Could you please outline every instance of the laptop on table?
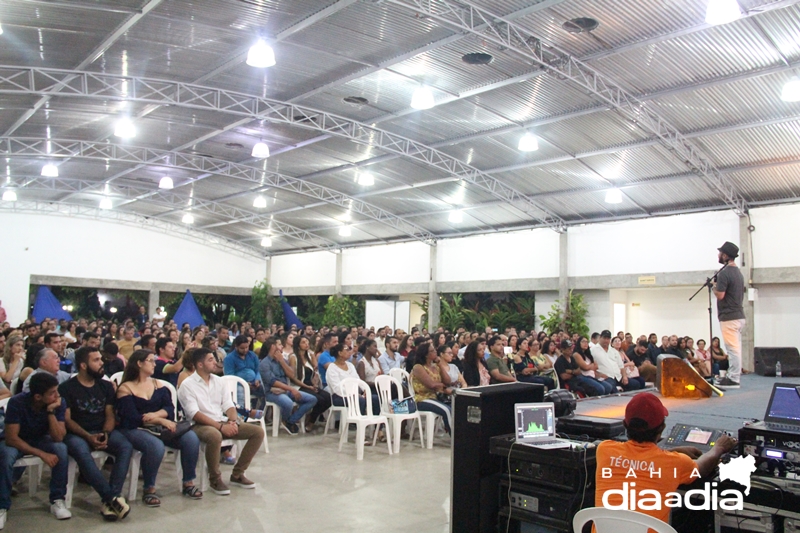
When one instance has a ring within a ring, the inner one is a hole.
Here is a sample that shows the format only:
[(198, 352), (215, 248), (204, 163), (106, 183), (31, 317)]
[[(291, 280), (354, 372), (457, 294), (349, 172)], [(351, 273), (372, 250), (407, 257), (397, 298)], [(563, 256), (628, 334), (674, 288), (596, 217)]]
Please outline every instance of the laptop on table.
[(533, 403), (515, 404), (515, 415), (516, 437), (515, 443), (531, 446), (541, 449), (571, 448), (573, 441), (556, 438), (556, 420), (554, 410), (554, 403), (544, 403)]
[(783, 383), (775, 383), (773, 388), (764, 419), (764, 423), (767, 428), (775, 430), (800, 433), (800, 386), (795, 384)]

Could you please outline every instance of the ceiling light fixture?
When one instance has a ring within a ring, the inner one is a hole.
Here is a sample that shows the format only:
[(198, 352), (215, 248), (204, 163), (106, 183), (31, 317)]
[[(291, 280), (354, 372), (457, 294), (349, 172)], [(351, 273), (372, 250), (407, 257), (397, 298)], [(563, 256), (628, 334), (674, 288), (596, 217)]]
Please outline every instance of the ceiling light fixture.
[(435, 106), (434, 97), (430, 89), (424, 86), (421, 86), (414, 91), (411, 102), (410, 107), (414, 109), (422, 110), (431, 108)]
[(17, 196), (14, 190), (5, 190), (2, 196), (2, 200), (4, 201), (13, 202), (17, 201)]
[(43, 166), (41, 170), (41, 176), (48, 177), (59, 177), (58, 167), (52, 163), (48, 163)]
[(530, 133), (525, 133), (520, 139), (518, 145), (518, 149), (524, 152), (537, 151), (539, 148), (538, 138)]
[(792, 79), (785, 83), (782, 89), (781, 96), (781, 100), (788, 102), (795, 102), (800, 101), (800, 79), (794, 76)]
[(115, 125), (114, 136), (124, 139), (136, 137), (136, 129), (131, 119), (127, 117), (122, 117), (124, 118), (119, 119)]
[(458, 210), (455, 210), (450, 212), (448, 219), (449, 222), (454, 223), (459, 223), (463, 222), (463, 215), (462, 211)]
[(272, 245), (272, 241), (271, 237), (263, 237), (261, 241), (261, 246), (264, 247), (271, 247)]
[(269, 146), (263, 142), (259, 142), (254, 145), (251, 153), (251, 157), (259, 159), (264, 159), (270, 157), (270, 153)]
[(614, 188), (607, 191), (605, 198), (605, 202), (612, 204), (618, 204), (622, 202), (622, 193), (618, 188)]
[(374, 185), (375, 181), (374, 177), (371, 173), (367, 172), (361, 172), (358, 177), (358, 184), (365, 186), (370, 186)]
[(266, 208), (267, 206), (267, 201), (265, 197), (259, 195), (254, 199), (253, 203), (253, 207), (258, 208)]
[(736, 0), (708, 0), (707, 9), (705, 17), (705, 22), (714, 25), (725, 24), (733, 21), (741, 17), (741, 10), (740, 6)]
[(194, 218), (192, 214), (191, 213), (187, 213), (183, 215), (182, 219), (182, 223), (187, 224), (193, 224), (194, 222)]
[(350, 226), (345, 225), (345, 226), (340, 227), (338, 232), (339, 236), (345, 237), (349, 237), (352, 235), (352, 231)]
[(171, 177), (165, 176), (160, 179), (159, 184), (159, 188), (168, 190), (174, 188), (174, 183)]
[(246, 64), (256, 68), (267, 68), (276, 65), (275, 52), (263, 39), (259, 39), (256, 44), (250, 47), (247, 55)]
[(100, 202), (99, 207), (100, 209), (105, 210), (109, 210), (113, 208), (113, 204), (111, 199), (108, 197), (103, 197)]

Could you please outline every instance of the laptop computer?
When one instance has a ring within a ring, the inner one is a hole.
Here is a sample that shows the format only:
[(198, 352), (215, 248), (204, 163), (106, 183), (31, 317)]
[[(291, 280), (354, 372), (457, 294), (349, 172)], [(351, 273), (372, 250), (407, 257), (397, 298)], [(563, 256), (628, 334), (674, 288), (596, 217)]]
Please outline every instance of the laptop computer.
[(556, 421), (554, 411), (554, 403), (535, 403), (515, 404), (516, 444), (521, 444), (543, 449), (570, 448), (573, 443), (568, 440), (556, 438)]
[(794, 384), (784, 383), (775, 383), (773, 388), (764, 419), (765, 426), (770, 429), (800, 433), (800, 386)]

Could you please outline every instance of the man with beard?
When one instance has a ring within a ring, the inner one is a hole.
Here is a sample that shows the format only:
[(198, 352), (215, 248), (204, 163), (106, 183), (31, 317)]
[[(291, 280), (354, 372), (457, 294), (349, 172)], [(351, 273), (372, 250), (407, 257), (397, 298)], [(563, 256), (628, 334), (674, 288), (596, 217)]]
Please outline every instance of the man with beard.
[[(131, 509), (121, 494), (133, 449), (131, 444), (119, 431), (115, 431), (115, 414), (114, 409), (115, 391), (112, 383), (104, 379), (102, 355), (97, 348), (83, 347), (75, 351), (75, 362), (78, 373), (59, 386), (59, 393), (66, 403), (65, 424), (68, 433), (64, 438), (68, 453), (77, 463), (82, 475), (102, 499), (103, 506), (101, 514), (105, 520), (112, 521), (125, 518)], [(115, 461), (108, 482), (90, 454), (94, 451), (104, 451), (115, 457)]]

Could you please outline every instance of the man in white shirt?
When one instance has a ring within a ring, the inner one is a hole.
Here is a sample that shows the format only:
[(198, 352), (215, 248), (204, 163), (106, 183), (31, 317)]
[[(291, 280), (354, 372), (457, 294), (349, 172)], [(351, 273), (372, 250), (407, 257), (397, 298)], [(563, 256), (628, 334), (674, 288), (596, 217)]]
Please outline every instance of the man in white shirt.
[(385, 345), (386, 350), (378, 359), (381, 369), (384, 374), (388, 375), (391, 369), (396, 368), (402, 368), (405, 358), (397, 352), (399, 345), (399, 340), (395, 337), (386, 338)]
[(386, 348), (386, 343), (387, 337), (386, 330), (390, 328), (385, 327), (379, 329), (375, 338), (375, 339), (379, 353), (385, 352)]
[(226, 387), (221, 378), (214, 374), (216, 363), (213, 353), (208, 348), (198, 348), (192, 355), (195, 373), (183, 381), (178, 391), (178, 398), (188, 419), (194, 422), (193, 428), (200, 440), (206, 444), (206, 459), (208, 467), (210, 487), (218, 495), (230, 495), (230, 489), (222, 480), (219, 464), (222, 439), (246, 440), (230, 478), (230, 484), (243, 488), (250, 489), (256, 488), (254, 482), (245, 477), (245, 471), (261, 446), (265, 436), (260, 426), (249, 424), (239, 424), (236, 408)]
[(596, 377), (609, 381), (615, 386), (621, 386), (625, 391), (638, 389), (640, 384), (633, 382), (629, 382), (627, 375), (624, 369), (624, 363), (621, 355), (617, 350), (610, 346), (611, 334), (609, 330), (603, 330), (600, 334), (599, 343), (591, 348), (591, 354), (598, 367), (596, 371)]
[(598, 346), (598, 343), (599, 335), (597, 332), (593, 332), (591, 336), (589, 344), (589, 348), (592, 349), (596, 346)]
[(166, 317), (167, 316), (163, 308), (164, 307), (157, 307), (156, 312), (151, 319), (158, 325), (159, 328), (163, 328)]

